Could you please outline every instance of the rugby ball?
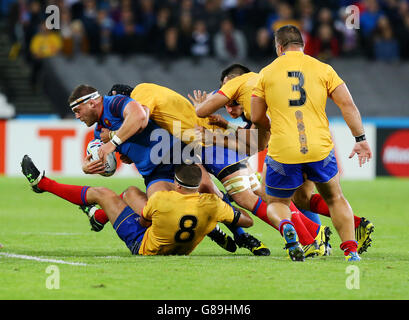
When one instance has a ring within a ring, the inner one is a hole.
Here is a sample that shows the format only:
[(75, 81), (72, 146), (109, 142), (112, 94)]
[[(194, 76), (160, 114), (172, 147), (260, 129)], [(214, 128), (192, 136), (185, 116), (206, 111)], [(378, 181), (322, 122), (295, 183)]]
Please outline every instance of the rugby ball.
[[(115, 155), (115, 152), (111, 152), (113, 153), (108, 154), (106, 163), (105, 164), (105, 172), (100, 174), (103, 176), (107, 177), (112, 176), (115, 172), (117, 167), (117, 163)], [(98, 152), (99, 148), (103, 145), (102, 141), (98, 139), (93, 139), (95, 140), (90, 141), (88, 145), (87, 146), (87, 150), (86, 150), (88, 155), (91, 154), (91, 160), (94, 161), (99, 159)]]

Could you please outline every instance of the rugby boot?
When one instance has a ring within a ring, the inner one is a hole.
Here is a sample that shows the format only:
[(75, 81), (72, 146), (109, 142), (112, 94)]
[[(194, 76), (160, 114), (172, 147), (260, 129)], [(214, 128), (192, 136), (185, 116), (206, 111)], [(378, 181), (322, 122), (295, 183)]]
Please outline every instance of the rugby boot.
[(34, 164), (32, 160), (28, 155), (24, 155), (24, 156), (21, 163), (22, 172), (29, 182), (31, 186), (33, 191), (37, 193), (41, 193), (45, 191), (38, 188), (38, 184), (44, 175), (45, 171), (41, 174), (37, 167)]
[(348, 255), (344, 256), (345, 261), (350, 262), (359, 262), (361, 259), (358, 254), (357, 252), (350, 252)]
[(221, 247), (227, 251), (231, 252), (235, 252), (237, 248), (235, 241), (228, 235), (222, 230), (221, 230), (219, 226), (216, 226), (207, 236), (213, 241), (215, 242)]
[(244, 233), (240, 235), (235, 237), (235, 241), (237, 245), (241, 248), (245, 248), (251, 251), (254, 255), (259, 256), (268, 256), (270, 255), (270, 251), (263, 243), (253, 236), (247, 233)]
[(101, 231), (104, 227), (104, 224), (101, 223), (96, 220), (94, 215), (97, 209), (98, 209), (97, 206), (93, 205), (82, 205), (78, 207), (87, 215), (91, 226), (91, 230), (97, 232)]
[(289, 256), (292, 261), (304, 261), (305, 257), (304, 252), (300, 244), (297, 239), (297, 234), (294, 227), (290, 224), (285, 224), (283, 228), (283, 236), (285, 240), (286, 244), (284, 248), (287, 252)]
[(374, 229), (374, 224), (370, 221), (363, 217), (361, 217), (361, 220), (359, 225), (355, 230), (355, 234), (356, 240), (358, 244), (357, 250), (359, 254), (361, 254), (366, 251), (367, 251), (368, 247), (370, 247), (372, 242), (371, 235), (373, 233)]

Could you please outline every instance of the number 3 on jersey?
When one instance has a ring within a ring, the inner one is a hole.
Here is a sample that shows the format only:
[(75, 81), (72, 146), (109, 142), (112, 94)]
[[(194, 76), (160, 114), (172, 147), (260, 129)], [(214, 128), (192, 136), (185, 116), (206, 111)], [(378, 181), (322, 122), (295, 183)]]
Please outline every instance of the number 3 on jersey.
[(292, 90), (295, 91), (299, 91), (300, 95), (300, 99), (296, 100), (289, 99), (289, 103), (290, 107), (298, 107), (304, 105), (306, 101), (306, 93), (303, 87), (304, 85), (304, 77), (302, 72), (298, 71), (288, 71), (287, 75), (289, 76), (287, 77), (293, 77), (298, 79), (298, 84), (293, 84), (292, 86)]
[[(196, 216), (190, 215), (185, 215), (180, 219), (179, 224), (180, 229), (175, 234), (174, 238), (176, 242), (188, 242), (192, 240), (193, 240), (195, 234), (194, 229), (197, 225), (198, 221)], [(188, 221), (192, 222), (189, 224), (186, 222)], [(182, 239), (182, 234), (185, 234), (183, 238)], [(187, 233), (187, 238), (186, 236)]]

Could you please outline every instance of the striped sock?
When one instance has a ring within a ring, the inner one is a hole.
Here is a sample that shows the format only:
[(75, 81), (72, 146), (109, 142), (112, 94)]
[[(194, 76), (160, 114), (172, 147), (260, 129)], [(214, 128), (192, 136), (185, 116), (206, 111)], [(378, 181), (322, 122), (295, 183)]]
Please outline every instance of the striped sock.
[(252, 211), (251, 210), (252, 213), (263, 221), (272, 226), (277, 230), (279, 229), (275, 226), (273, 224), (269, 219), (267, 215), (267, 205), (259, 196), (259, 198), (254, 207)]
[(62, 184), (55, 181), (44, 176), (37, 185), (40, 189), (51, 193), (74, 204), (81, 205), (87, 205), (86, 194), (89, 187), (87, 186), (81, 186)]

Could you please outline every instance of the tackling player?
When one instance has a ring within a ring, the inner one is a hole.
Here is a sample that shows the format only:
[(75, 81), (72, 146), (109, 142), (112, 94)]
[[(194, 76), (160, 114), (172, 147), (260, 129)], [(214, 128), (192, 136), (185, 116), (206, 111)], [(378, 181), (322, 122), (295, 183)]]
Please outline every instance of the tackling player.
[[(147, 200), (145, 193), (136, 188), (133, 189), (132, 208), (119, 196), (107, 188), (67, 185), (61, 184), (42, 175), (30, 158), (26, 154), (21, 163), (22, 171), (30, 183), (35, 192), (50, 192), (72, 203), (79, 205), (99, 204), (106, 213), (118, 236), (127, 246), (133, 255), (187, 255), (191, 253), (209, 232), (215, 228), (218, 222), (245, 227), (252, 226), (252, 220), (246, 215), (234, 210), (214, 194), (201, 194), (197, 193), (201, 178), (201, 169), (195, 164), (190, 165), (182, 164), (176, 168), (174, 176), (174, 191), (157, 191)], [(54, 186), (60, 186), (57, 193)]]
[(267, 165), (266, 188), (269, 215), (279, 224), (286, 240), (289, 252), (296, 260), (303, 258), (304, 252), (296, 243), (297, 234), (290, 220), (291, 212), (289, 207), (293, 194), (303, 183), (305, 173), (310, 181), (314, 181), (318, 190), (328, 205), (333, 223), (342, 241), (341, 247), (347, 261), (360, 261), (355, 240), (353, 213), (348, 201), (343, 196), (339, 182), (339, 175), (327, 118), (325, 112), (326, 99), (330, 96), (340, 109), (356, 141), (350, 158), (357, 152), (360, 166), (370, 159), (372, 155), (369, 145), (366, 140), (360, 114), (345, 84), (331, 67), (303, 53), (304, 44), (300, 31), (294, 26), (288, 25), (279, 29), (274, 36), (278, 58), (261, 71), (251, 99), (251, 119), (258, 129), (261, 144), (268, 139), (268, 153), (265, 161)]

